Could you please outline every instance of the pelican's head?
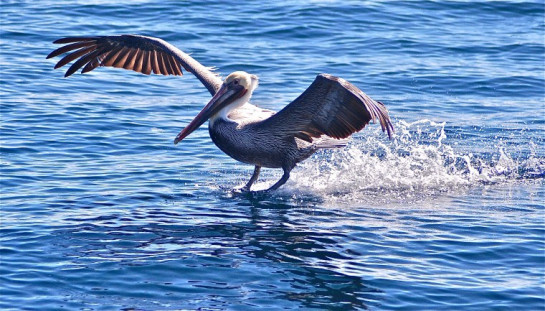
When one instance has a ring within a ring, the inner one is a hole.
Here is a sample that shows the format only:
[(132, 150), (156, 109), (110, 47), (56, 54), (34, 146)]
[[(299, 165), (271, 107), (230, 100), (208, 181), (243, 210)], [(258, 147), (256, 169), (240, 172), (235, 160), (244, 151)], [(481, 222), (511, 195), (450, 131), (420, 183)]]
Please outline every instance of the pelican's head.
[(258, 85), (258, 77), (242, 71), (236, 71), (227, 76), (219, 90), (216, 93), (211, 100), (203, 109), (177, 136), (174, 141), (175, 144), (182, 140), (209, 119), (212, 122), (218, 118), (226, 119), (228, 114), (230, 111), (239, 107), (248, 102), (253, 92)]

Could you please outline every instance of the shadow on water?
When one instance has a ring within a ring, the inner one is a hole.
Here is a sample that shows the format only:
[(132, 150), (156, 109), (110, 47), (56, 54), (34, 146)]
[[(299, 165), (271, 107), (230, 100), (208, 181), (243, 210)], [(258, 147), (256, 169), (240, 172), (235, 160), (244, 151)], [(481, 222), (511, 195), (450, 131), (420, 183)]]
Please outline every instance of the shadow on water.
[[(236, 308), (246, 309), (259, 306), (291, 308), (298, 306), (306, 308), (335, 310), (366, 309), (369, 302), (376, 303), (383, 295), (379, 290), (366, 286), (361, 276), (344, 274), (335, 263), (347, 260), (359, 260), (358, 256), (338, 244), (349, 237), (334, 230), (313, 230), (313, 224), (320, 228), (320, 222), (335, 216), (335, 211), (320, 210), (308, 205), (299, 206), (270, 195), (245, 195), (235, 197), (201, 209), (173, 206), (136, 208), (125, 212), (110, 209), (106, 214), (104, 210), (97, 211), (102, 216), (84, 217), (69, 215), (62, 221), (71, 224), (56, 231), (56, 247), (62, 248), (63, 257), (75, 268), (63, 272), (63, 279), (72, 279), (79, 287), (71, 298), (80, 302), (99, 301), (99, 305), (109, 300), (116, 301), (118, 308), (138, 308), (144, 310), (175, 307)], [(111, 279), (91, 280), (81, 278), (96, 270), (111, 270)]]

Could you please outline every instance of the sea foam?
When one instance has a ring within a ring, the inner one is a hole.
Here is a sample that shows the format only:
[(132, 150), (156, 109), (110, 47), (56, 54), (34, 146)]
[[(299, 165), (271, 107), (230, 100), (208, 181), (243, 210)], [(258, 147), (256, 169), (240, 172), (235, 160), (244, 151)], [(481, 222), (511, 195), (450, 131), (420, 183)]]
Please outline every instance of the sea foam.
[(396, 136), (391, 140), (384, 139), (378, 132), (356, 137), (346, 148), (327, 151), (299, 164), (297, 169), (293, 171), (290, 181), (284, 191), (323, 196), (330, 199), (346, 199), (352, 201), (368, 200), (372, 198), (382, 200), (386, 198), (390, 200), (420, 198), (447, 192), (453, 192), (480, 185), (487, 185), (513, 181), (544, 179), (545, 174), (545, 158), (537, 155), (538, 147), (535, 143), (529, 142), (523, 146), (526, 150), (523, 156), (510, 154), (501, 140), (486, 142), (484, 147), (490, 151), (485, 153), (479, 145), (479, 152), (472, 152), (471, 146), (463, 148), (464, 142), (458, 138), (449, 141), (445, 131), (446, 123), (438, 123), (428, 120), (420, 120), (412, 123), (401, 121), (396, 123)]

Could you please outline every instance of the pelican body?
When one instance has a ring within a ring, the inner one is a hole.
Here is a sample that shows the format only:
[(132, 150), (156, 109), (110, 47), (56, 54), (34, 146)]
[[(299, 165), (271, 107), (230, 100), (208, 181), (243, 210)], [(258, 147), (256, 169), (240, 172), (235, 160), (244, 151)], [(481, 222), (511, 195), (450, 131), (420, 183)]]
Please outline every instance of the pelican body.
[(123, 35), (119, 36), (67, 37), (53, 42), (66, 45), (51, 52), (47, 58), (70, 52), (56, 64), (55, 69), (77, 59), (66, 72), (65, 77), (69, 76), (82, 67), (82, 74), (101, 66), (107, 66), (128, 69), (147, 74), (182, 75), (182, 68), (194, 74), (203, 84), (213, 97), (197, 116), (178, 134), (174, 141), (176, 145), (208, 120), (210, 137), (217, 147), (235, 160), (255, 166), (254, 173), (242, 190), (249, 191), (253, 183), (257, 180), (262, 167), (283, 169), (284, 175), (267, 190), (276, 190), (288, 180), (292, 169), (319, 149), (334, 148), (345, 146), (350, 135), (362, 129), (371, 121), (379, 121), (383, 130), (391, 137), (394, 130), (386, 108), (382, 103), (373, 100), (355, 86), (343, 79), (326, 74), (319, 74), (312, 84), (301, 95), (279, 112), (259, 108), (249, 103), (252, 95), (258, 84), (258, 77), (242, 71), (237, 71), (230, 74), (223, 81), (209, 68), (202, 65), (190, 56), (161, 39), (135, 35)]

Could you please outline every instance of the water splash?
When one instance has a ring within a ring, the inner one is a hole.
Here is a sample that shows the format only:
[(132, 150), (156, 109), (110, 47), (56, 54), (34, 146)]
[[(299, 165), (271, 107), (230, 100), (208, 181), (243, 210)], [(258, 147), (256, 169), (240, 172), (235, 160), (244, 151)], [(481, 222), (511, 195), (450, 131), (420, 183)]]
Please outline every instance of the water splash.
[(347, 148), (329, 151), (301, 164), (292, 174), (292, 182), (287, 186), (293, 191), (338, 199), (365, 200), (372, 198), (406, 199), (427, 197), (447, 192), (452, 192), (478, 185), (487, 185), (516, 180), (542, 179), (545, 175), (545, 157), (536, 156), (538, 147), (533, 143), (523, 145), (530, 150), (518, 157), (505, 151), (506, 147), (502, 141), (490, 142), (486, 149), (493, 151), (475, 154), (471, 152), (462, 151), (464, 139), (449, 140), (445, 131), (446, 124), (425, 120), (420, 120), (412, 123), (400, 122), (396, 125), (397, 134), (393, 141), (386, 141), (379, 135), (367, 135), (360, 139), (354, 140)]

